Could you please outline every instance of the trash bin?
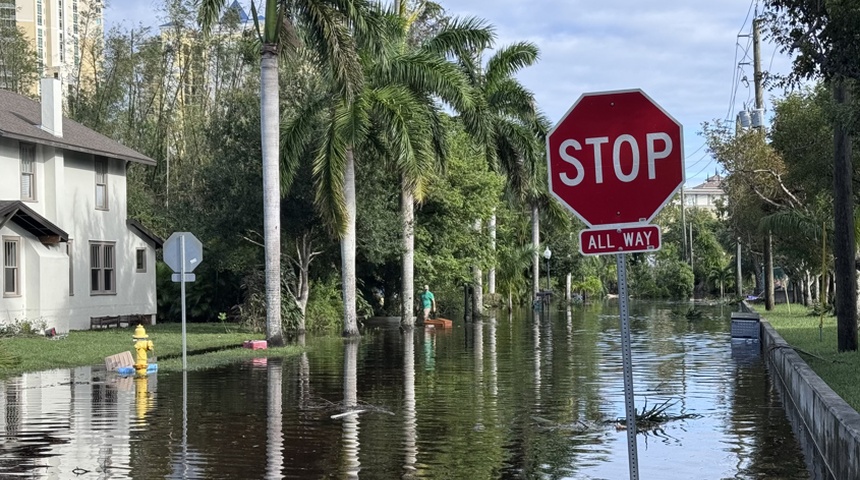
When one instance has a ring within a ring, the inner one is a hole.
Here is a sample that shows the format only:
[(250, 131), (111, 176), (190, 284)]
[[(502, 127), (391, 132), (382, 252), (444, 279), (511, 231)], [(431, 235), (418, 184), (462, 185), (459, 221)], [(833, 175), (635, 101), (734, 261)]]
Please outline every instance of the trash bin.
[(752, 312), (731, 312), (731, 338), (751, 339), (760, 340), (760, 314)]

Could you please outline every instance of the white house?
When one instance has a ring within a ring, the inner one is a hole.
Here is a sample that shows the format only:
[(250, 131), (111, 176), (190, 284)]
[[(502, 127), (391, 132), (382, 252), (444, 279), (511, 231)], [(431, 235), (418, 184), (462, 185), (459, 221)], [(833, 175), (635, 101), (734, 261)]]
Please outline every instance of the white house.
[(706, 178), (705, 182), (691, 188), (684, 190), (685, 200), (686, 207), (696, 207), (705, 209), (715, 213), (719, 202), (726, 202), (726, 194), (722, 187), (723, 177), (716, 173), (712, 176)]
[(26, 321), (62, 332), (89, 328), (107, 316), (128, 320), (154, 322), (156, 310), (155, 252), (163, 242), (137, 222), (127, 218), (126, 197), (126, 170), (129, 161), (155, 166), (154, 160), (62, 116), (60, 81), (56, 79), (42, 79), (42, 103), (0, 89), (0, 249), (0, 265), (4, 269), (0, 281), (0, 324)]

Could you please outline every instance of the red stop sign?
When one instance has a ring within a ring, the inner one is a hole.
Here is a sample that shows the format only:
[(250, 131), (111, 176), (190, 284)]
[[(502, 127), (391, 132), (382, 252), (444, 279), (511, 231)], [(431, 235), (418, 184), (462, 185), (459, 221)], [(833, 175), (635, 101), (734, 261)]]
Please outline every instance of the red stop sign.
[(551, 193), (589, 226), (626, 224), (648, 222), (659, 212), (684, 182), (682, 126), (641, 90), (634, 90), (583, 94), (547, 136), (548, 178)]

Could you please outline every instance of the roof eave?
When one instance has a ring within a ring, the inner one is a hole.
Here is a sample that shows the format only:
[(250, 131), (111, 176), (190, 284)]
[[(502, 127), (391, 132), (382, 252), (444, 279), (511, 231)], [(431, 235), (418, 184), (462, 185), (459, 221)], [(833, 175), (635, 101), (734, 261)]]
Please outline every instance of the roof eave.
[(139, 157), (131, 156), (73, 145), (62, 142), (47, 140), (43, 138), (11, 133), (6, 131), (0, 130), (0, 136), (17, 140), (40, 144), (62, 149), (101, 156), (153, 166), (157, 164), (155, 160), (142, 155)]

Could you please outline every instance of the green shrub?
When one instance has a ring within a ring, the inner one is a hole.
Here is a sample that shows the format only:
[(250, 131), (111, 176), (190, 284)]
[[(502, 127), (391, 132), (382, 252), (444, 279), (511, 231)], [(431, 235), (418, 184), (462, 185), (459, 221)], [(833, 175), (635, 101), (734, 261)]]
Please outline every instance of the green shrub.
[(665, 297), (678, 300), (687, 300), (692, 296), (694, 287), (694, 279), (693, 272), (689, 265), (681, 261), (664, 261), (658, 266), (656, 274), (657, 283), (660, 287), (660, 291), (665, 293)]
[(306, 329), (309, 333), (336, 334), (341, 330), (343, 314), (343, 305), (342, 294), (339, 282), (332, 277), (326, 280), (312, 281), (310, 287), (310, 293), (306, 313)]

